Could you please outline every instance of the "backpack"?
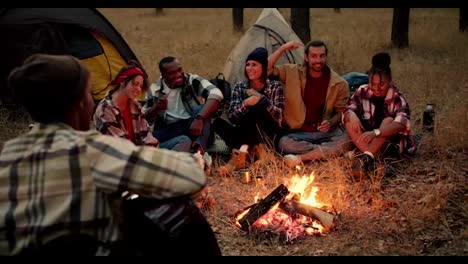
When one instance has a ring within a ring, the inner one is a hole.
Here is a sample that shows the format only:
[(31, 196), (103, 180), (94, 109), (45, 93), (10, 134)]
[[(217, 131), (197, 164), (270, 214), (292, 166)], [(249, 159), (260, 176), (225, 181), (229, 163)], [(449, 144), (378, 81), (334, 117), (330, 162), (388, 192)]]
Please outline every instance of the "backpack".
[(223, 73), (218, 73), (218, 75), (214, 78), (210, 80), (211, 83), (220, 89), (222, 93), (224, 98), (218, 111), (216, 115), (219, 116), (224, 112), (222, 111), (226, 111), (228, 110), (231, 98), (231, 93), (232, 93), (231, 89), (231, 85), (228, 81), (227, 82)]

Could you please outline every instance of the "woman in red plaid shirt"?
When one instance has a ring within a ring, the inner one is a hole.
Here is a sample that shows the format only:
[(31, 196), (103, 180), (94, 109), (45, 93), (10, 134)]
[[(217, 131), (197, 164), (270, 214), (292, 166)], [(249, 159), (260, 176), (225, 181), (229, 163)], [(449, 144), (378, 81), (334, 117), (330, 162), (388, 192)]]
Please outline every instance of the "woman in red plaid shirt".
[(375, 169), (375, 159), (382, 156), (393, 155), (400, 157), (405, 154), (413, 154), (416, 150), (416, 146), (411, 132), (410, 119), (410, 108), (405, 98), (393, 82), (390, 65), (391, 59), (388, 53), (381, 52), (372, 56), (372, 66), (369, 71), (369, 84), (362, 85), (351, 97), (342, 116), (346, 131), (355, 146), (364, 155), (358, 155), (364, 170), (368, 172)]

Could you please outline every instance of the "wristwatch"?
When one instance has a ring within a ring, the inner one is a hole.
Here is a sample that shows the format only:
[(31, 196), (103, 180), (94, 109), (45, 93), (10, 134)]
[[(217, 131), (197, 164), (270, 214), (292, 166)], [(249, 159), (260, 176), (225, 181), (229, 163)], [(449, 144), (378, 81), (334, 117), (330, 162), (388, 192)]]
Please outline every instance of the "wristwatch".
[(381, 135), (381, 131), (378, 129), (377, 129), (372, 130), (374, 131), (376, 137), (377, 137)]

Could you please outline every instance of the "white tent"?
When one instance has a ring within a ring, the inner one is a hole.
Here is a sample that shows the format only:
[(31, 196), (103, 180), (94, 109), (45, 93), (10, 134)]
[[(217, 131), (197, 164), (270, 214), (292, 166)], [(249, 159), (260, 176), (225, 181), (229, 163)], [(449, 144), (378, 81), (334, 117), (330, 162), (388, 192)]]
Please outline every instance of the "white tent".
[[(295, 41), (302, 42), (276, 8), (265, 8), (260, 15), (255, 24), (248, 29), (231, 52), (226, 61), (224, 66), (223, 73), (228, 81), (233, 85), (239, 81), (244, 80), (244, 69), (245, 61), (249, 53), (258, 47), (263, 47), (267, 49), (269, 55), (276, 50), (282, 45), (290, 41)], [(277, 64), (291, 63), (303, 63), (304, 53), (304, 48), (302, 47), (297, 49), (283, 53), (277, 62)]]

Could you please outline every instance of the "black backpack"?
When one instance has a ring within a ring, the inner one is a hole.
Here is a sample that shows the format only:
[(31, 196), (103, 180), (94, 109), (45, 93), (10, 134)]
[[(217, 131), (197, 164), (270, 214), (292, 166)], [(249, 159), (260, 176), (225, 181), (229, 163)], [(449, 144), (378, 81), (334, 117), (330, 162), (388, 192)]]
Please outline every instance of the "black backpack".
[(218, 73), (218, 75), (214, 78), (210, 80), (211, 83), (220, 89), (223, 95), (224, 99), (223, 101), (229, 103), (231, 98), (231, 86), (229, 82), (225, 80), (223, 73)]
[(220, 89), (222, 93), (224, 98), (218, 111), (218, 117), (225, 109), (226, 113), (229, 107), (231, 96), (232, 91), (231, 90), (231, 85), (228, 81), (227, 82), (223, 73), (218, 73), (218, 75), (214, 78), (210, 80), (211, 83)]

